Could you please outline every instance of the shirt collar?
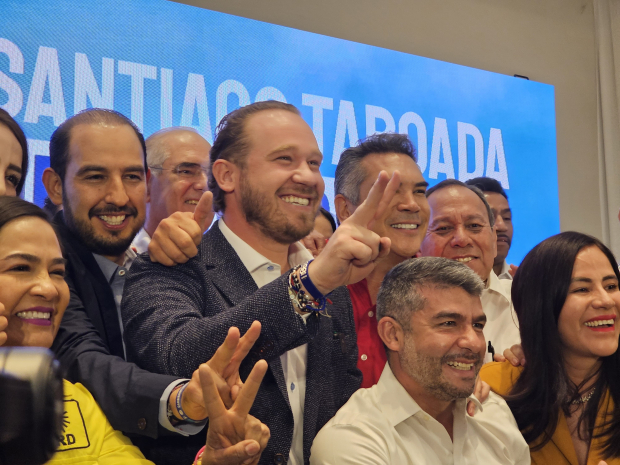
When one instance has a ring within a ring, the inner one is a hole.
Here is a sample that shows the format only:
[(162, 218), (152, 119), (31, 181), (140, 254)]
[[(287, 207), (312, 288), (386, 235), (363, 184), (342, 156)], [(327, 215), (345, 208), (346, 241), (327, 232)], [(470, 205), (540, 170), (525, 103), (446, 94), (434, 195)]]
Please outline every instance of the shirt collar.
[[(235, 251), (250, 274), (266, 264), (271, 264), (272, 262), (255, 250), (238, 236), (227, 226), (221, 217), (218, 222), (219, 229)], [(301, 242), (296, 242), (289, 247), (288, 261), (290, 266), (296, 266), (305, 263), (313, 258), (310, 252), (305, 248)]]
[[(390, 365), (387, 362), (381, 376), (376, 386), (378, 394), (378, 403), (382, 412), (392, 427), (396, 426), (414, 415), (425, 412), (421, 408), (400, 383), (392, 372)], [(483, 409), (482, 405), (475, 396), (470, 395), (467, 399), (456, 399), (454, 410), (454, 415), (467, 415), (466, 410), (467, 401), (473, 401), (477, 410), (482, 411)]]
[(135, 237), (132, 242), (131, 249), (138, 254), (140, 254), (148, 251), (148, 246), (151, 241), (151, 237), (143, 227)]
[(511, 274), (510, 273), (510, 265), (504, 260), (500, 274), (498, 276), (499, 279), (507, 279), (512, 280), (513, 278)]
[[(120, 267), (116, 263), (104, 257), (104, 256), (93, 253), (93, 256), (97, 262), (101, 270), (108, 282), (112, 280), (116, 271)], [(129, 269), (134, 260), (137, 256), (135, 252), (130, 248), (126, 250), (124, 259), (123, 268)]]
[(501, 281), (510, 282), (506, 280), (500, 280), (492, 269), (486, 284), (486, 289), (500, 294), (507, 300), (511, 303), (511, 292), (507, 285), (506, 285)]

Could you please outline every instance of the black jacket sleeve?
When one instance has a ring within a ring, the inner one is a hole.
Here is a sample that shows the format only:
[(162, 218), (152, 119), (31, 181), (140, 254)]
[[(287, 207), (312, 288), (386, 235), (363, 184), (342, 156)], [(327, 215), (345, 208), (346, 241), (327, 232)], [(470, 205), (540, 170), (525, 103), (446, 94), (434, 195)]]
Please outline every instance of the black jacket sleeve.
[(71, 293), (70, 303), (63, 317), (59, 331), (52, 347), (66, 373), (66, 379), (75, 383), (82, 383), (92, 394), (115, 429), (125, 432), (148, 436), (154, 438), (169, 431), (159, 426), (158, 420), (160, 399), (165, 390), (177, 377), (156, 374), (143, 370), (119, 357), (110, 355), (108, 349), (86, 313), (81, 300), (77, 294), (70, 279), (67, 279)]

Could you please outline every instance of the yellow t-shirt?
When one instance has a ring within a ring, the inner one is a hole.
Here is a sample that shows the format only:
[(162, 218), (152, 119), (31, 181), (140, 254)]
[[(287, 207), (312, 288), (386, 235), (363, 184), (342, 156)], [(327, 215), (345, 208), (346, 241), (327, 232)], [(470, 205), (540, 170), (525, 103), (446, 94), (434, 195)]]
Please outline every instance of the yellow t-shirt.
[(153, 465), (150, 461), (146, 460), (138, 448), (132, 445), (131, 441), (120, 432), (113, 429), (105, 415), (88, 390), (81, 384), (73, 384), (64, 380), (64, 410), (63, 431), (60, 445), (57, 451), (47, 465), (61, 465), (76, 464), (85, 465), (106, 464), (115, 465), (119, 464), (134, 465)]

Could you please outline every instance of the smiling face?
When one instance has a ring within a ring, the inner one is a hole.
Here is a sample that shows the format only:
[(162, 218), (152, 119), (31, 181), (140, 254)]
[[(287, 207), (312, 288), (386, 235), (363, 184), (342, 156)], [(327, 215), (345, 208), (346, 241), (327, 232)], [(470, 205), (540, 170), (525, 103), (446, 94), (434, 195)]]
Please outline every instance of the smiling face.
[[(232, 193), (248, 224), (256, 226), (263, 235), (282, 244), (290, 244), (304, 237), (313, 229), (315, 219), (324, 191), (324, 183), (319, 169), (322, 161), (322, 157), (312, 130), (300, 116), (285, 110), (264, 110), (248, 118), (245, 129), (250, 148), (239, 177), (238, 185)], [(225, 214), (229, 214), (228, 206)]]
[(611, 355), (617, 351), (620, 332), (620, 325), (618, 319), (620, 312), (620, 292), (617, 279), (611, 264), (608, 259), (598, 247), (591, 246), (581, 250), (577, 256), (575, 262), (568, 294), (558, 319), (558, 329), (564, 352), (564, 358), (577, 357), (585, 357), (596, 358)]
[(507, 199), (501, 194), (493, 192), (484, 192), (485, 197), (490, 207), (495, 219), (494, 227), (497, 235), (497, 255), (494, 262), (495, 265), (502, 265), (509, 252), (513, 236), (513, 232), (512, 213)]
[[(390, 253), (403, 259), (411, 258), (419, 251), (422, 240), (426, 234), (430, 213), (430, 209), (425, 194), (428, 185), (414, 160), (407, 155), (395, 153), (369, 154), (361, 162), (367, 175), (364, 181), (360, 186), (360, 199), (366, 199), (370, 190), (381, 170), (386, 171), (390, 177), (397, 169), (400, 173), (401, 183), (394, 197), (382, 217), (374, 222), (373, 231), (383, 237), (389, 237), (391, 241)], [(347, 201), (347, 206), (350, 214), (357, 208)]]
[(148, 183), (148, 195), (149, 201), (147, 219), (148, 233), (153, 234), (159, 222), (177, 211), (186, 212), (193, 212), (207, 184), (207, 178), (204, 170), (208, 169), (210, 144), (196, 132), (178, 130), (171, 132), (163, 136), (160, 143), (164, 144), (170, 155), (163, 163), (160, 170), (153, 168)]
[(9, 128), (0, 123), (0, 196), (17, 196), (16, 188), (22, 176), (22, 149), (17, 139)]
[(431, 210), (431, 218), (427, 234), (422, 243), (421, 250), (423, 256), (443, 257), (456, 260), (464, 263), (479, 275), (483, 281), (487, 280), (491, 272), (496, 254), (497, 246), (495, 231), (490, 225), (486, 208), (482, 200), (472, 191), (465, 187), (452, 185), (439, 190), (432, 193), (428, 199)]
[(404, 344), (398, 355), (402, 369), (416, 384), (438, 400), (447, 401), (470, 396), (473, 391), (477, 374), (483, 362), (485, 351), (485, 343), (483, 328), (486, 320), (479, 297), (471, 295), (461, 288), (433, 288), (420, 288), (420, 292), (426, 300), (424, 307), (414, 312), (411, 318), (410, 330), (405, 331)]
[(69, 300), (69, 289), (64, 279), (65, 265), (57, 238), (51, 226), (44, 220), (34, 217), (21, 217), (7, 223), (0, 231), (0, 301), (4, 306), (8, 315), (7, 346), (51, 347)]
[(143, 224), (145, 219), (146, 189), (142, 147), (138, 138), (132, 128), (126, 125), (89, 125), (83, 124), (72, 128), (69, 150), (69, 156), (63, 188), (63, 208), (67, 226), (86, 244), (90, 251), (108, 257), (113, 257), (123, 254)]

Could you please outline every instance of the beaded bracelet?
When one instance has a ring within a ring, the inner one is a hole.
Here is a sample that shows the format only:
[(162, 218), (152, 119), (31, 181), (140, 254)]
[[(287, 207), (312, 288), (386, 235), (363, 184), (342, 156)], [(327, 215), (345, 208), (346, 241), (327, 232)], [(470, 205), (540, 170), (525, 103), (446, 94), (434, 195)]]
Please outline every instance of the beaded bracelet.
[(314, 312), (323, 312), (326, 307), (326, 298), (323, 296), (316, 300), (308, 293), (303, 290), (300, 278), (296, 275), (301, 266), (295, 266), (289, 276), (289, 295), (294, 304), (299, 308), (305, 311)]

